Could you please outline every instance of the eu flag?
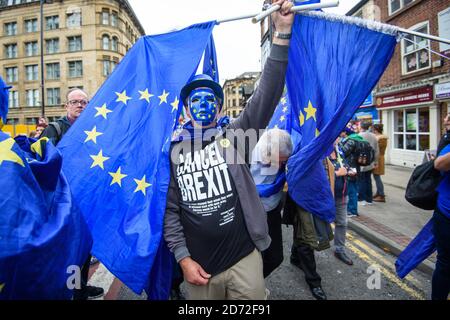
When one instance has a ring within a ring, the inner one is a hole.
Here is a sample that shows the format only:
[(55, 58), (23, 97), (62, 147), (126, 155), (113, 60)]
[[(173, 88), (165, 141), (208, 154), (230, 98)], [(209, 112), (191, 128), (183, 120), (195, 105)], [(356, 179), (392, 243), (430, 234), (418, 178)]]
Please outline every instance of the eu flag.
[(5, 125), (7, 120), (8, 106), (8, 100), (9, 98), (8, 93), (8, 89), (12, 87), (6, 85), (1, 76), (0, 77), (0, 129), (4, 123)]
[[(369, 94), (383, 73), (391, 58), (396, 44), (396, 29), (378, 23), (317, 12), (298, 14), (294, 22), (289, 52), (289, 62), (286, 78), (289, 118), (284, 128), (291, 132), (295, 148), (288, 162), (286, 176), (291, 197), (305, 210), (328, 222), (334, 221), (335, 205), (329, 184), (321, 161), (330, 153), (334, 141), (358, 108)], [(282, 119), (276, 112), (271, 124)]]
[(42, 139), (32, 144), (26, 137), (17, 138), (17, 142), (4, 133), (0, 132), (0, 201), (0, 299), (26, 300), (39, 299), (71, 299), (72, 292), (80, 276), (80, 268), (87, 259), (92, 243), (88, 229), (77, 207), (73, 202), (67, 181), (61, 171), (62, 159), (60, 152), (51, 144), (46, 144), (46, 140)]
[(165, 299), (169, 296), (171, 273), (171, 257), (163, 239), (163, 219), (170, 175), (169, 164), (169, 151), (172, 133), (181, 110), (182, 104), (179, 99), (180, 90), (194, 74), (198, 67), (216, 21), (191, 26), (180, 31), (141, 38), (132, 48), (96, 94), (80, 117), (58, 145), (64, 156), (63, 170), (67, 174), (76, 202), (80, 207), (91, 231), (94, 242), (92, 252), (117, 278), (139, 295), (144, 288), (152, 299)]

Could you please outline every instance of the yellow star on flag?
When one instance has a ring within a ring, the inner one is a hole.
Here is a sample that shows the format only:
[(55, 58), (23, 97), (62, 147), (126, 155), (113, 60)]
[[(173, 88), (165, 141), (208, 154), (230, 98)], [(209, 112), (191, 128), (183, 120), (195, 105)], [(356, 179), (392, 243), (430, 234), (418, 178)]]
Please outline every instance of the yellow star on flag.
[(111, 158), (107, 157), (104, 157), (101, 149), (99, 153), (99, 154), (95, 156), (94, 155), (90, 155), (90, 156), (94, 161), (92, 165), (91, 164), (91, 168), (98, 166), (104, 170), (104, 162), (109, 159)]
[(317, 109), (313, 107), (313, 106), (310, 100), (307, 108), (304, 108), (304, 110), (306, 113), (306, 120), (310, 119), (308, 118), (313, 118), (316, 122), (316, 113)]
[(162, 95), (158, 96), (158, 97), (160, 100), (159, 106), (160, 105), (164, 102), (167, 103), (167, 98), (169, 94), (170, 93), (167, 93), (164, 89)]
[(135, 191), (133, 192), (135, 193), (139, 191), (141, 191), (145, 196), (146, 194), (146, 188), (150, 187), (152, 185), (146, 182), (146, 177), (145, 174), (141, 180), (135, 179), (133, 180), (136, 182), (137, 186)]
[(107, 115), (108, 113), (112, 113), (114, 111), (107, 109), (106, 103), (105, 105), (104, 103), (103, 106), (99, 108), (100, 107), (95, 107), (96, 111), (97, 109), (97, 115), (96, 113), (95, 117), (99, 116), (103, 116), (105, 120), (106, 118), (107, 120)]
[(95, 125), (93, 129), (91, 130), (93, 131), (83, 131), (86, 133), (87, 137), (85, 141), (83, 142), (93, 141), (96, 145), (97, 141), (97, 137), (101, 135), (103, 135), (103, 133), (99, 132), (98, 133)]
[(178, 97), (175, 97), (175, 99), (171, 104), (172, 108), (172, 112), (178, 110), (179, 102)]
[(289, 109), (286, 107), (284, 107), (282, 110), (283, 114), (284, 113)]
[(283, 114), (280, 118), (280, 120), (281, 122), (285, 120), (285, 118)]
[(0, 294), (5, 286), (4, 282), (3, 284), (2, 282), (0, 285)]
[(109, 174), (113, 179), (110, 185), (111, 186), (115, 184), (116, 182), (121, 188), (121, 183), (122, 179), (123, 179), (128, 176), (124, 174), (122, 174), (121, 169), (121, 167), (119, 167), (117, 171), (118, 172), (109, 172)]
[(286, 104), (287, 102), (287, 100), (285, 96), (283, 96), (280, 101), (281, 101), (282, 105)]
[(300, 126), (303, 126), (305, 121), (305, 119), (303, 114), (300, 110), (299, 120), (300, 122)]
[(118, 97), (116, 101), (117, 102), (122, 102), (126, 105), (127, 105), (127, 101), (131, 99), (131, 98), (126, 95), (126, 90), (125, 90), (121, 93), (116, 92), (116, 94)]
[(154, 96), (154, 95), (149, 93), (147, 89), (149, 88), (145, 89), (145, 91), (139, 91), (140, 95), (140, 100), (144, 100), (145, 99), (148, 103), (150, 102), (150, 98)]
[(30, 150), (39, 155), (42, 159), (43, 156), (42, 143), (44, 140), (45, 142), (44, 146), (46, 146), (46, 143), (50, 140), (46, 137), (43, 137), (31, 145)]
[(25, 167), (25, 166), (22, 159), (16, 152), (12, 151), (12, 148), (15, 143), (15, 142), (12, 138), (8, 138), (5, 140), (0, 142), (0, 165), (5, 161), (14, 162), (12, 163), (17, 163), (23, 167)]
[(317, 137), (320, 135), (320, 131), (316, 128), (315, 135)]

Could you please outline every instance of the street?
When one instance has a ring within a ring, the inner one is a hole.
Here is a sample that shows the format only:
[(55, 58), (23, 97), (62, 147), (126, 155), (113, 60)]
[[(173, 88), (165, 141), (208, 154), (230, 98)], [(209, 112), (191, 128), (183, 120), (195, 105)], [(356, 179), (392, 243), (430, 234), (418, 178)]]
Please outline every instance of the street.
[[(330, 300), (429, 300), (431, 293), (431, 272), (426, 274), (416, 269), (404, 279), (398, 278), (395, 272), (396, 253), (401, 251), (431, 217), (432, 212), (422, 210), (411, 205), (404, 198), (405, 187), (411, 173), (411, 169), (387, 166), (387, 172), (384, 178), (387, 203), (374, 203), (369, 206), (359, 206), (360, 217), (349, 219), (349, 224), (359, 226), (358, 233), (349, 229), (347, 235), (347, 252), (354, 262), (354, 266), (348, 266), (335, 258), (333, 252), (333, 247), (321, 252), (316, 252), (317, 269), (322, 278), (322, 287)], [(295, 266), (291, 264), (289, 260), (292, 241), (292, 226), (283, 225), (284, 260), (281, 266), (272, 273), (267, 279), (267, 287), (270, 291), (269, 300), (314, 300), (304, 279), (303, 272)], [(98, 266), (89, 283), (103, 287), (106, 293), (104, 299), (123, 300), (138, 300), (145, 299), (145, 294), (138, 296), (128, 289), (102, 266)], [(429, 265), (434, 269), (435, 255), (429, 259)], [(381, 271), (378, 278), (377, 270)]]

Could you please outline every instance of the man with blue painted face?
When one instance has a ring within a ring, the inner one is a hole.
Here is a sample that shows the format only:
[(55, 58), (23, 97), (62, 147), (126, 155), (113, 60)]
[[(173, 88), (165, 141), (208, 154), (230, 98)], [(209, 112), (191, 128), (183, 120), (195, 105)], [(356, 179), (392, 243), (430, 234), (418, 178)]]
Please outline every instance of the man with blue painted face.
[(221, 86), (206, 75), (198, 75), (183, 88), (180, 95), (190, 121), (184, 125), (183, 130), (173, 141), (171, 148), (171, 177), (169, 186), (164, 224), (164, 237), (182, 270), (185, 282), (188, 299), (266, 299), (261, 252), (269, 247), (271, 240), (268, 234), (267, 217), (251, 175), (247, 161), (251, 148), (246, 148), (240, 139), (238, 132), (258, 131), (266, 128), (282, 95), (287, 65), (288, 47), (294, 15), (290, 11), (292, 3), (285, 0), (280, 0), (272, 3), (281, 4), (281, 10), (272, 14), (272, 19), (276, 30), (270, 55), (265, 65), (258, 87), (240, 116), (231, 123), (219, 116), (223, 102), (223, 92)]

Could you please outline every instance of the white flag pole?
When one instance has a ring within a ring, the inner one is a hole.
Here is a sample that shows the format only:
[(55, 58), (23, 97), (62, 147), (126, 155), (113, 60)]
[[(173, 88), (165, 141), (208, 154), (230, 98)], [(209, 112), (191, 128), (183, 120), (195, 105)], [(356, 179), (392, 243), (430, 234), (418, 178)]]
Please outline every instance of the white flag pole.
[[(319, 3), (304, 5), (295, 6), (291, 8), (291, 12), (299, 12), (303, 11), (320, 9), (325, 8), (335, 7), (339, 6), (339, 0), (330, 0), (326, 1), (324, 0)], [(253, 18), (251, 22), (256, 23), (262, 20), (266, 17), (270, 15), (272, 13), (279, 10), (280, 9), (280, 5), (274, 5), (269, 8)]]

